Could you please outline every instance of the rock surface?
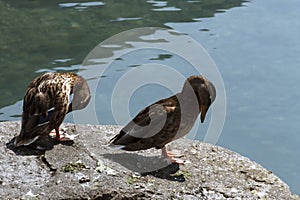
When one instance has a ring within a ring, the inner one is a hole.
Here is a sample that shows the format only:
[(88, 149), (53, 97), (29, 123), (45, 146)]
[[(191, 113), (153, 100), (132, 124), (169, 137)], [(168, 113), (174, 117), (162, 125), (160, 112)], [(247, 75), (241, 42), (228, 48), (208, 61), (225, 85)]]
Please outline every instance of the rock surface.
[[(186, 139), (180, 139), (170, 144), (168, 149), (175, 149), (185, 156), (181, 157), (187, 162), (183, 165), (170, 164), (160, 158), (160, 151), (155, 149), (137, 152), (128, 152), (112, 149), (107, 145), (110, 139), (121, 129), (117, 126), (105, 126), (85, 125), (63, 124), (63, 129), (70, 134), (78, 134), (73, 143), (58, 143), (49, 137), (46, 141), (39, 141), (35, 144), (17, 149), (12, 145), (13, 137), (20, 132), (20, 122), (1, 122), (0, 127), (0, 199), (300, 199), (298, 195), (292, 195), (288, 186), (271, 172), (263, 168), (258, 164), (238, 154), (220, 147)], [(46, 150), (39, 150), (42, 146)]]

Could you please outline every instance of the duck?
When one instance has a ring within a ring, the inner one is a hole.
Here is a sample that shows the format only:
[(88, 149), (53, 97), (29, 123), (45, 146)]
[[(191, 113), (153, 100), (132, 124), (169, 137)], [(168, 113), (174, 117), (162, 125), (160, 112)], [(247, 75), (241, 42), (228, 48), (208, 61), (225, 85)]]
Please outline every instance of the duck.
[(55, 138), (59, 141), (68, 141), (73, 139), (60, 136), (59, 128), (63, 121), (67, 113), (85, 108), (89, 103), (91, 96), (87, 82), (83, 77), (71, 72), (47, 72), (35, 78), (29, 85), (23, 100), (23, 110), (22, 115), (21, 130), (14, 140), (14, 145), (17, 147), (25, 145), (26, 146), (31, 144), (41, 137), (48, 136), (53, 129), (55, 130)]
[(129, 151), (135, 151), (144, 150), (152, 148), (161, 149), (162, 153), (162, 157), (173, 163), (183, 164), (185, 161), (174, 158), (175, 155), (172, 151), (168, 152), (165, 145), (184, 136), (190, 131), (199, 115), (201, 123), (203, 123), (205, 119), (207, 111), (216, 98), (216, 90), (213, 84), (208, 79), (203, 76), (195, 75), (187, 78), (181, 91), (173, 96), (158, 101), (141, 110), (119, 133), (110, 140), (109, 146), (119, 149)]

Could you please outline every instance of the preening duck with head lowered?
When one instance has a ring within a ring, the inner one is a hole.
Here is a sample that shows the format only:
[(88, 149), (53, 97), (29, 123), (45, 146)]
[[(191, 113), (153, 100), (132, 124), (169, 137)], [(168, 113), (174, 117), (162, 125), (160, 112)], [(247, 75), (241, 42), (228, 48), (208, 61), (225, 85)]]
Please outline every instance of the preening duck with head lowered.
[(84, 78), (71, 72), (64, 73), (54, 72), (50, 72), (41, 75), (33, 80), (29, 85), (25, 95), (23, 103), (22, 124), (21, 131), (14, 141), (15, 146), (29, 145), (42, 136), (46, 136), (54, 129), (56, 133), (56, 139), (60, 141), (69, 140), (68, 138), (61, 138), (59, 131), (59, 127), (63, 121), (67, 113), (76, 110), (82, 109), (88, 105), (91, 96), (88, 84)]
[(192, 128), (200, 113), (200, 119), (203, 124), (207, 111), (216, 98), (216, 91), (214, 85), (209, 80), (202, 76), (190, 76), (185, 82), (181, 92), (173, 96), (156, 102), (145, 108), (136, 115), (134, 119), (127, 124), (115, 137), (111, 139), (111, 146), (116, 146), (123, 150), (132, 151), (143, 150), (153, 148), (162, 149), (162, 155), (167, 158), (172, 162), (180, 163), (181, 162), (173, 158), (170, 153), (167, 152), (165, 145), (173, 141), (186, 135)]

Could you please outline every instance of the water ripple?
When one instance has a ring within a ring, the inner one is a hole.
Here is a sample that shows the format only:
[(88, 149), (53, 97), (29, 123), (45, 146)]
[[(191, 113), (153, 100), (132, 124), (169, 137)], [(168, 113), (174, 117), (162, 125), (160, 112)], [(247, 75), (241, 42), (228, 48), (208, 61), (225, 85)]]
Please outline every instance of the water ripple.
[(181, 11), (181, 9), (180, 8), (172, 7), (162, 7), (164, 8), (151, 9), (154, 11)]
[(70, 8), (74, 7), (82, 9), (83, 8), (91, 7), (96, 6), (101, 6), (105, 5), (105, 3), (98, 1), (94, 2), (90, 2), (76, 3), (61, 3), (60, 2), (59, 7), (64, 8)]

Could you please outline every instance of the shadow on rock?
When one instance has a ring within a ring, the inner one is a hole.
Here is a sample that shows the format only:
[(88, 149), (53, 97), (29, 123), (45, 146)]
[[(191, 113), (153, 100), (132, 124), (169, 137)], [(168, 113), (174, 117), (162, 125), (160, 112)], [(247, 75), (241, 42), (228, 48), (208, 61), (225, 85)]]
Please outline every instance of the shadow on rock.
[(39, 139), (33, 143), (29, 145), (23, 146), (18, 147), (14, 146), (14, 143), (15, 137), (11, 139), (7, 144), (6, 142), (6, 147), (11, 150), (17, 155), (29, 156), (30, 155), (41, 155), (45, 153), (45, 151), (53, 149), (54, 145), (61, 144), (69, 146), (73, 145), (74, 141), (60, 142), (48, 136)]
[(158, 156), (147, 157), (145, 156), (133, 153), (119, 153), (117, 154), (102, 154), (102, 156), (108, 159), (118, 163), (130, 170), (136, 172), (140, 173), (143, 176), (150, 175), (154, 176), (158, 178), (170, 180), (175, 181), (184, 182), (185, 178), (181, 175), (177, 175), (175, 174), (179, 169), (179, 164), (175, 163), (170, 164), (167, 160), (162, 158)]

